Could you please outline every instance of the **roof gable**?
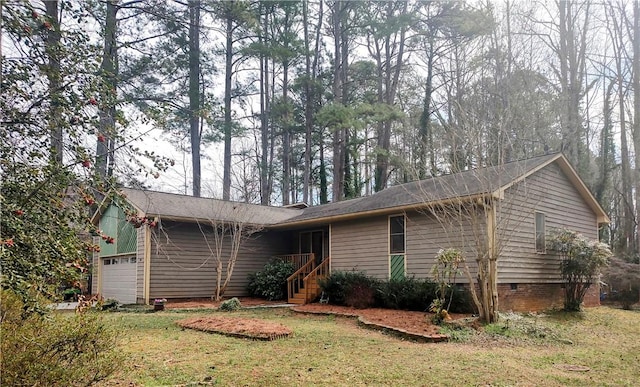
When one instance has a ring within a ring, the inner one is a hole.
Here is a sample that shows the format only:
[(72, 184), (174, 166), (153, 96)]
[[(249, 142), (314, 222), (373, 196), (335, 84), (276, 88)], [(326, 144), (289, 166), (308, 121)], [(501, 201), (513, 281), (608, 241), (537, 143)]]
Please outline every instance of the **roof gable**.
[(584, 199), (597, 216), (599, 223), (608, 223), (608, 217), (563, 155), (556, 153), (508, 163), (461, 172), (393, 186), (369, 196), (307, 208), (299, 215), (284, 221), (282, 225), (299, 225), (365, 216), (413, 209), (427, 205), (468, 200), (489, 196), (501, 198), (506, 189), (552, 163), (557, 162)]

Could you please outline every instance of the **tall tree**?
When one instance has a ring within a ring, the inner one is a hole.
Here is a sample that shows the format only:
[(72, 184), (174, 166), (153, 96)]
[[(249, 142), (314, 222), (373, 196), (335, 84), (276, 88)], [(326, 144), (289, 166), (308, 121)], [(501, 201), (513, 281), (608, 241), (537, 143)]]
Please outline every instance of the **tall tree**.
[(96, 152), (96, 173), (103, 178), (112, 177), (115, 163), (116, 111), (116, 106), (118, 82), (118, 74), (117, 63), (118, 59), (117, 22), (118, 5), (116, 0), (111, 0), (106, 2), (106, 12), (103, 30), (104, 42), (100, 69), (104, 85), (100, 98), (99, 111), (99, 126), (97, 135)]
[(61, 90), (62, 86), (60, 57), (61, 55), (61, 39), (59, 3), (57, 0), (45, 1), (45, 6), (46, 12), (45, 16), (47, 20), (42, 24), (46, 32), (46, 38), (45, 49), (48, 60), (47, 66), (45, 74), (48, 80), (49, 100), (49, 114), (48, 118), (51, 147), (51, 157), (59, 164), (63, 163), (63, 126), (60, 121), (62, 117), (60, 106), (61, 100)]
[(561, 110), (559, 120), (562, 128), (563, 142), (563, 149), (569, 159), (581, 174), (585, 175), (587, 171), (589, 158), (587, 146), (587, 135), (583, 124), (582, 101), (590, 85), (585, 84), (586, 76), (587, 46), (589, 34), (590, 11), (591, 3), (568, 0), (556, 0), (558, 12), (556, 40), (549, 39), (548, 43), (557, 57), (557, 65), (552, 62), (551, 66), (559, 82), (560, 106)]
[[(405, 46), (407, 42), (407, 34), (411, 21), (408, 10), (408, 2), (370, 2), (368, 6), (370, 12), (370, 22), (365, 28), (367, 32), (367, 49), (377, 65), (378, 87), (378, 103), (391, 107), (395, 105), (400, 75), (404, 65)], [(378, 123), (375, 177), (375, 192), (385, 189), (388, 182), (390, 142), (393, 119), (390, 117)]]
[(633, 1), (633, 36), (632, 41), (633, 47), (632, 51), (633, 55), (632, 59), (633, 77), (632, 81), (634, 102), (633, 107), (634, 116), (633, 127), (633, 138), (635, 154), (635, 203), (636, 207), (635, 218), (635, 255), (640, 258), (640, 5), (637, 1)]
[(201, 141), (200, 118), (200, 93), (201, 95), (200, 86), (200, 0), (189, 0), (188, 4), (189, 8), (189, 114), (189, 130), (191, 142), (192, 174), (193, 196), (199, 197), (201, 194), (201, 160), (200, 149)]

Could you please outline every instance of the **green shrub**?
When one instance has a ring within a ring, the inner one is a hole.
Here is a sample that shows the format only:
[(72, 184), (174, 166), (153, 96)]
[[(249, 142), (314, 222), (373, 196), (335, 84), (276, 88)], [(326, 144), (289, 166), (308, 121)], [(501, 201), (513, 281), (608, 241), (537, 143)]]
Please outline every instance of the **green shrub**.
[(375, 305), (375, 296), (378, 290), (379, 282), (376, 278), (366, 276), (363, 272), (349, 271), (351, 272), (339, 271), (331, 273), (329, 277), (319, 281), (320, 286), (327, 296), (332, 304), (349, 306), (359, 308), (363, 308), (370, 307)]
[(66, 386), (89, 385), (106, 378), (116, 370), (123, 360), (116, 350), (115, 332), (103, 323), (99, 314), (91, 312), (76, 314), (61, 314), (52, 312), (45, 315), (25, 312), (25, 306), (18, 296), (8, 291), (3, 291), (0, 311), (2, 338), (0, 345), (2, 357), (2, 385), (37, 385)]
[(221, 303), (219, 310), (224, 311), (235, 311), (241, 309), (241, 304), (238, 298), (234, 297)]
[(247, 290), (250, 296), (264, 298), (268, 300), (279, 300), (287, 298), (287, 278), (295, 272), (294, 264), (280, 259), (275, 259), (264, 266), (262, 270), (255, 273), (249, 274), (249, 282)]
[(436, 288), (436, 284), (429, 279), (419, 280), (412, 277), (398, 279), (391, 279), (380, 284), (377, 296), (377, 303), (380, 307), (392, 309), (410, 310), (417, 311), (427, 311), (435, 296)]
[[(450, 296), (451, 301), (450, 308), (447, 310), (451, 313), (474, 313), (473, 304), (471, 298), (470, 292), (467, 287), (459, 286), (452, 286), (448, 291), (447, 296), (448, 300)], [(452, 292), (453, 294), (448, 293)]]
[(565, 292), (564, 310), (569, 311), (579, 311), (585, 295), (589, 287), (596, 281), (601, 270), (606, 267), (612, 257), (612, 253), (606, 244), (587, 238), (576, 232), (566, 229), (559, 229), (553, 231), (547, 242), (547, 248), (562, 257), (560, 266)]

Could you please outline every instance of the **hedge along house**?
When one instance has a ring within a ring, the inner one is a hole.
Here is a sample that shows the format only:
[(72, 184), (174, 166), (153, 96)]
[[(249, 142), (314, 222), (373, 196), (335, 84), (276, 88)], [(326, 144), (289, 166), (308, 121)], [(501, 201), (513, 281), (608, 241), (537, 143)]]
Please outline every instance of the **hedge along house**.
[[(147, 226), (137, 229), (136, 270), (136, 301), (147, 301), (155, 297), (177, 298), (210, 296), (214, 273), (206, 261), (210, 251), (202, 245), (202, 233), (198, 225), (215, 214), (204, 217), (193, 209), (216, 205), (244, 206), (263, 227), (238, 259), (238, 267), (227, 295), (242, 295), (247, 273), (257, 270), (274, 254), (295, 253), (289, 259), (297, 258), (299, 270), (289, 280), (289, 302), (307, 303), (318, 295), (317, 279), (337, 270), (356, 270), (381, 279), (409, 276), (429, 279), (438, 250), (454, 247), (463, 251), (474, 277), (476, 258), (497, 257), (497, 286), (500, 310), (537, 310), (560, 305), (563, 297), (558, 256), (546, 252), (545, 239), (552, 229), (565, 227), (597, 240), (599, 226), (609, 219), (563, 155), (552, 154), (492, 167), (477, 169), (395, 186), (370, 196), (312, 207), (286, 208), (256, 206), (176, 195), (125, 190), (129, 201), (144, 215), (157, 217), (159, 222), (155, 229)], [(104, 270), (110, 256), (100, 252), (101, 283), (98, 288), (106, 297), (113, 266)], [(598, 293), (595, 288), (586, 299), (587, 304), (598, 304)], [(159, 201), (166, 196), (172, 198), (168, 203), (170, 210)], [(463, 275), (455, 280), (460, 284), (469, 283)]]

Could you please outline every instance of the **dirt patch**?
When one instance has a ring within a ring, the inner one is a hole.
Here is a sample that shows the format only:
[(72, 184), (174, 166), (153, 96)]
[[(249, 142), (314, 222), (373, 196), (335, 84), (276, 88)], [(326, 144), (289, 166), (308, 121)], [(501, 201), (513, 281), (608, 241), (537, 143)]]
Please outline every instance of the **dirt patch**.
[[(165, 309), (189, 309), (212, 308), (218, 308), (222, 302), (230, 298), (224, 298), (220, 301), (214, 301), (209, 298), (195, 298), (191, 299), (181, 299), (169, 300), (165, 305)], [(242, 307), (255, 306), (265, 306), (286, 304), (286, 300), (276, 301), (268, 301), (263, 299), (247, 297), (239, 297), (240, 302)]]
[[(409, 311), (375, 308), (359, 309), (341, 306), (315, 303), (293, 307), (293, 310), (298, 312), (307, 313), (332, 314), (345, 316), (360, 317), (363, 321), (390, 328), (414, 334), (431, 337), (436, 337), (440, 336), (439, 331), (440, 327), (431, 323), (432, 313)], [(470, 315), (461, 314), (449, 314), (453, 320), (468, 317)]]
[(177, 321), (176, 323), (183, 328), (193, 329), (208, 332), (222, 334), (230, 336), (262, 340), (273, 340), (288, 337), (292, 335), (293, 331), (284, 325), (263, 320), (242, 318), (216, 317), (197, 317)]

